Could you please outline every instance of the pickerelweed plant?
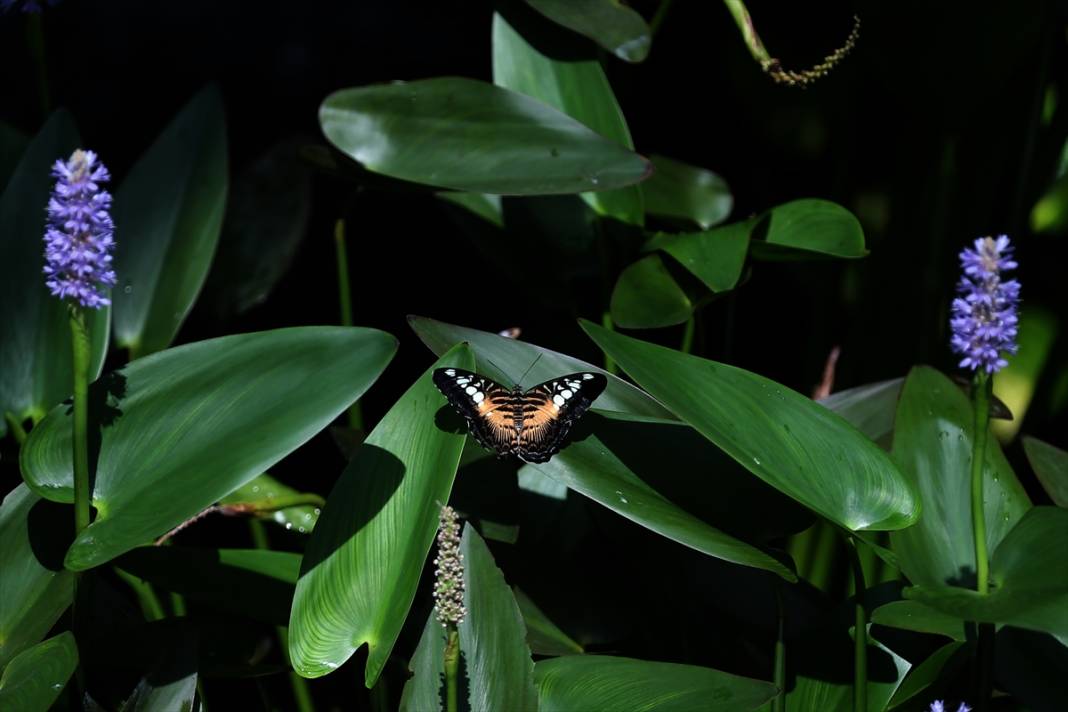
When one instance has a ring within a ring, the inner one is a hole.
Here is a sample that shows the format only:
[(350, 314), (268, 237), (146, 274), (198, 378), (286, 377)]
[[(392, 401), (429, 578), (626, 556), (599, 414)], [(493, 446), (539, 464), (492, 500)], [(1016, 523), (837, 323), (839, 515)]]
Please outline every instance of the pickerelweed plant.
[(446, 630), (446, 645), (444, 653), (444, 665), (446, 681), (446, 711), (453, 712), (458, 709), (459, 641), (458, 626), (467, 614), (464, 605), (464, 576), (463, 557), (460, 551), (460, 525), (455, 509), (444, 505), (441, 509), (437, 541), (438, 553), (435, 559), (435, 584), (433, 594), (437, 619)]
[(87, 406), (90, 359), (90, 338), (85, 310), (101, 308), (110, 304), (106, 289), (116, 284), (116, 275), (111, 265), (114, 246), (114, 226), (110, 213), (112, 198), (100, 185), (110, 180), (108, 171), (94, 152), (77, 149), (67, 161), (57, 160), (52, 172), (56, 182), (47, 207), (47, 225), (44, 236), (46, 285), (52, 294), (68, 303), (72, 342), (73, 370), (73, 449), (76, 532), (83, 531), (90, 523), (90, 503), (87, 428), (88, 411)]
[[(1016, 354), (1020, 284), (1016, 279), (1004, 279), (1004, 273), (1018, 267), (1012, 256), (1013, 249), (1007, 236), (976, 238), (972, 248), (966, 248), (959, 254), (963, 273), (958, 285), (958, 296), (953, 302), (950, 324), (952, 350), (962, 357), (959, 366), (973, 371), (972, 398), (974, 413), (974, 433), (971, 466), (971, 507), (975, 554), (976, 588), (981, 595), (989, 594), (989, 570), (983, 486), (983, 472), (989, 432), (990, 406), (994, 374), (1008, 365), (1005, 355)], [(989, 696), (992, 631), (988, 625), (980, 626), (980, 709)]]

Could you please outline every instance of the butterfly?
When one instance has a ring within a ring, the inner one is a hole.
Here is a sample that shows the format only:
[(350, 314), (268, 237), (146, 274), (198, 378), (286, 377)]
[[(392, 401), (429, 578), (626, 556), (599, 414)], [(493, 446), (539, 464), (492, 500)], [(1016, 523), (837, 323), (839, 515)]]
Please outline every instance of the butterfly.
[(567, 375), (542, 383), (524, 391), (517, 385), (510, 390), (489, 378), (459, 368), (439, 368), (433, 372), (433, 381), (456, 411), (465, 418), (470, 432), (480, 445), (502, 456), (513, 454), (526, 462), (544, 463), (560, 450), (572, 425), (592, 404), (608, 385), (604, 374), (584, 372)]

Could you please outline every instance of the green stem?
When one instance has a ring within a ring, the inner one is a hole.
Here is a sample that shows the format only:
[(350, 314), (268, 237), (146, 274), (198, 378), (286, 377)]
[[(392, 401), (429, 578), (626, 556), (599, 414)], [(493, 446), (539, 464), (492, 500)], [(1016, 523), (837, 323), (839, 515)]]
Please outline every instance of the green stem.
[[(351, 294), (344, 219), (339, 219), (335, 222), (334, 236), (341, 325), (346, 326), (353, 326), (353, 320)], [(358, 400), (348, 408), (347, 415), (349, 427), (355, 430), (363, 430), (363, 422), (362, 411)]]
[[(276, 626), (276, 633), (283, 657), (290, 668), (288, 674), (290, 685), (296, 705), (296, 709), (300, 712), (314, 712), (315, 708), (313, 699), (306, 679), (300, 676), (292, 667), (289, 651), (288, 630), (283, 626)], [(269, 542), (266, 530), (262, 522), (253, 519), (249, 521), (249, 531), (255, 548), (262, 550), (270, 550)]]
[(20, 447), (24, 444), (28, 436), (21, 422), (14, 414), (9, 411), (5, 412), (5, 419), (17, 443)]
[(745, 44), (753, 58), (762, 67), (772, 62), (772, 58), (763, 45), (756, 31), (750, 15), (744, 3), (740, 0), (724, 0), (725, 3), (741, 33)]
[[(612, 374), (618, 374), (619, 370), (615, 362), (606, 352), (604, 358), (604, 366), (605, 370)], [(602, 326), (610, 331), (614, 331), (614, 324), (610, 312), (606, 309), (602, 315)]]
[(387, 677), (384, 669), (374, 686), (370, 689), (370, 699), (373, 712), (390, 712), (388, 688)]
[(447, 639), (444, 654), (444, 666), (446, 682), (446, 712), (458, 712), (458, 681), (460, 652), (459, 647), (458, 630), (455, 624), (449, 623), (447, 627)]
[(681, 352), (688, 354), (692, 353), (696, 324), (696, 315), (691, 315), (685, 324), (681, 347)]
[(90, 340), (84, 313), (80, 308), (70, 307), (70, 322), (72, 341), (73, 389), (73, 448), (75, 532), (79, 533), (90, 525), (90, 494), (88, 451), (88, 387), (90, 363)]
[(854, 603), (855, 611), (854, 634), (854, 695), (853, 712), (866, 712), (867, 706), (867, 625), (866, 612), (864, 604), (866, 586), (863, 569), (857, 549), (857, 541), (851, 536), (847, 536), (846, 540), (854, 582)]
[(971, 507), (976, 564), (977, 590), (980, 594), (987, 595), (989, 588), (989, 565), (987, 551), (983, 485), (983, 473), (986, 447), (989, 430), (989, 408), (992, 380), (986, 373), (978, 372), (973, 385), (974, 415), (974, 432), (971, 471)]
[(661, 0), (656, 12), (649, 24), (651, 36), (655, 36), (662, 24), (667, 14), (671, 7), (673, 0)]
[(771, 712), (785, 712), (786, 708), (786, 653), (784, 631), (785, 609), (783, 601), (781, 585), (776, 584), (775, 589), (777, 610), (778, 628), (774, 652), (774, 660), (773, 683), (779, 688), (779, 693), (772, 701)]
[(136, 576), (116, 567), (114, 570), (117, 576), (127, 584), (136, 594), (146, 620), (151, 621), (158, 621), (166, 617), (162, 604), (149, 584)]

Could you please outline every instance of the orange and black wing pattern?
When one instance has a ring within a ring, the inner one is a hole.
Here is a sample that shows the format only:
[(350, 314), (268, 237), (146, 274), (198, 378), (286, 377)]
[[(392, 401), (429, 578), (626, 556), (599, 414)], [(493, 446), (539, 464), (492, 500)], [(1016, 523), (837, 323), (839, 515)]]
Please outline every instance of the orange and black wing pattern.
[(472, 435), (481, 446), (494, 451), (499, 455), (506, 455), (514, 451), (517, 433), (515, 418), (511, 405), (512, 393), (493, 380), (465, 370), (454, 368), (439, 368), (434, 371), (432, 380), (455, 410), (464, 418)]
[(545, 463), (561, 449), (572, 426), (589, 408), (607, 386), (607, 379), (603, 374), (586, 372), (567, 375), (535, 386), (519, 396), (521, 411), (523, 415), (518, 445), (514, 453), (525, 461), (533, 463)]

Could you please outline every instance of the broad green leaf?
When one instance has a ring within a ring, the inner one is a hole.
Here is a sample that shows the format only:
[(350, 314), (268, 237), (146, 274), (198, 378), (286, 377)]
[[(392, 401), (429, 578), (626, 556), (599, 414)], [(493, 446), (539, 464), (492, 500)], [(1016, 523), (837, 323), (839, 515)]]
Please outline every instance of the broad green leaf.
[(115, 561), (116, 566), (163, 589), (244, 615), (278, 625), (285, 625), (288, 621), (290, 606), (300, 567), (300, 555), (288, 552), (261, 550), (190, 548), (174, 546), (149, 546), (135, 548)]
[(834, 393), (818, 402), (842, 417), (871, 439), (888, 450), (890, 445), (898, 399), (904, 379), (899, 378), (865, 385)]
[[(796, 516), (776, 516), (784, 510), (773, 489), (764, 509), (754, 492), (740, 492), (738, 499), (731, 496), (740, 479), (730, 471), (737, 465), (728, 458), (718, 456), (714, 446), (690, 428), (676, 422), (644, 423), (587, 414), (572, 442), (547, 463), (523, 467), (536, 470), (650, 530), (693, 549), (730, 562), (771, 571), (791, 582), (797, 579), (793, 571), (770, 554), (713, 526), (722, 522), (735, 530), (746, 530), (747, 525), (768, 520), (780, 525), (783, 519), (796, 520)], [(669, 498), (655, 488), (659, 485), (673, 496)], [(743, 472), (742, 487), (747, 484), (748, 474)], [(664, 462), (676, 463), (665, 469)]]
[(580, 654), (584, 653), (583, 647), (564, 632), (524, 593), (518, 587), (513, 587), (513, 593), (524, 621), (526, 629), (526, 640), (532, 652), (539, 655), (554, 656)]
[(1037, 304), (1030, 304), (1020, 313), (1016, 341), (1018, 351), (993, 381), (993, 393), (1011, 413), (1011, 419), (997, 418), (991, 422), (992, 430), (1002, 442), (1010, 442), (1017, 434), (1026, 417), (1040, 380), (1043, 376), (1059, 330), (1058, 318), (1055, 314)]
[(458, 626), (461, 650), (468, 678), (470, 710), (538, 710), (538, 704), (533, 682), (534, 668), (526, 641), (526, 631), (519, 607), (484, 541), (470, 525), (465, 525), (461, 543), (461, 552), (464, 562), (464, 604), (467, 614)]
[(521, 386), (528, 387), (564, 374), (585, 371), (601, 373), (608, 378), (608, 386), (596, 402), (599, 409), (657, 418), (673, 418), (670, 412), (651, 397), (626, 381), (584, 361), (515, 339), (417, 316), (409, 316), (408, 321), (413, 330), (430, 350), (440, 356), (458, 343), (465, 342), (470, 344), (474, 353), (477, 371), (497, 380), (506, 386), (514, 384), (516, 379), (522, 378)]
[[(36, 421), (72, 392), (71, 338), (67, 304), (49, 294), (42, 274), (46, 207), (54, 184), (50, 169), (57, 160), (67, 160), (81, 142), (70, 115), (60, 110), (51, 116), (23, 154), (0, 199), (0, 436), (7, 430), (4, 414), (10, 412), (19, 422), (31, 417)], [(99, 375), (107, 349), (110, 309), (89, 310), (89, 326), (92, 344), (91, 377)]]
[(152, 667), (148, 675), (140, 681), (128, 700), (122, 706), (120, 712), (194, 712), (194, 700), (197, 690), (197, 652), (195, 642), (190, 635), (186, 634), (179, 638), (177, 644), (168, 647), (162, 655), (162, 659)]
[[(892, 547), (897, 554), (902, 570), (914, 584), (937, 585), (974, 581), (975, 557), (971, 518), (970, 477), (974, 414), (969, 400), (955, 384), (935, 369), (920, 366), (911, 371), (902, 390), (896, 418), (892, 456), (925, 504), (923, 515), (915, 526), (891, 535)], [(984, 476), (984, 492), (988, 547), (991, 552), (1031, 505), (994, 438), (988, 438)]]
[(984, 596), (971, 589), (933, 584), (915, 586), (904, 590), (904, 596), (965, 620), (1006, 624), (1068, 637), (1068, 549), (1056, 543), (1068, 541), (1068, 511), (1055, 507), (1034, 507), (1025, 514), (999, 544), (991, 560), (990, 574), (992, 586), (989, 594)]
[(839, 258), (858, 258), (867, 255), (862, 227), (856, 217), (849, 211), (833, 202), (816, 199), (804, 199), (793, 201), (773, 208), (751, 222), (752, 228), (751, 252), (754, 258), (775, 261), (834, 257)]
[(28, 137), (7, 123), (0, 122), (0, 194), (4, 189), (8, 180), (14, 171), (29, 142)]
[(653, 175), (642, 184), (646, 213), (660, 217), (685, 220), (706, 230), (728, 218), (733, 206), (733, 197), (725, 180), (713, 172), (656, 154), (650, 156), (654, 169)]
[(622, 328), (654, 328), (684, 323), (693, 313), (693, 303), (674, 278), (659, 254), (649, 254), (625, 268), (616, 282), (612, 292), (610, 306), (613, 322)]
[(78, 665), (78, 650), (73, 634), (67, 631), (27, 649), (12, 660), (6, 667), (0, 680), (0, 709), (15, 711), (48, 710), (57, 699)]
[(483, 193), (527, 195), (583, 192), (617, 188), (636, 183), (648, 177), (652, 167), (644, 158), (535, 99), (482, 82), (463, 78), (441, 78), (347, 89), (330, 94), (320, 108), (319, 121), (329, 142), (371, 171), (406, 180), (436, 186)]
[(1062, 174), (1048, 187), (1046, 191), (1033, 206), (1030, 215), (1030, 225), (1032, 230), (1037, 233), (1061, 233), (1068, 227), (1068, 174)]
[(298, 157), (298, 140), (279, 142), (261, 155), (235, 178), (229, 197), (217, 250), (199, 303), (210, 307), (219, 318), (239, 315), (264, 302), (290, 266), (307, 229), (311, 200), (311, 174)]
[[(416, 649), (409, 663), (408, 668), (412, 675), (407, 681), (403, 689), (399, 708), (400, 712), (437, 712), (444, 708), (444, 650), (447, 640), (446, 628), (437, 620), (435, 615), (432, 611), (428, 617)], [(461, 658), (461, 675), (467, 673)], [(458, 693), (463, 683), (458, 682)]]
[(738, 712), (755, 709), (777, 695), (777, 688), (769, 682), (742, 677), (710, 668), (609, 656), (580, 655), (543, 660), (534, 665), (540, 712), (572, 712), (576, 710), (612, 710), (616, 712), (671, 712), (688, 712), (699, 709), (705, 712)]
[(117, 245), (114, 263), (119, 285), (113, 290), (115, 343), (139, 356), (167, 348), (191, 309), (205, 280), (215, 252), (225, 209), (228, 184), (227, 136), (221, 95), (217, 86), (211, 84), (190, 101), (135, 164), (116, 193), (114, 209)]
[(875, 609), (871, 615), (872, 623), (884, 626), (924, 633), (943, 635), (958, 641), (965, 641), (965, 632), (963, 623), (959, 617), (946, 614), (915, 601), (897, 600), (883, 605)]
[[(530, 96), (567, 114), (602, 136), (632, 150), (634, 145), (624, 117), (603, 69), (594, 54), (582, 52), (583, 47), (574, 47), (564, 32), (551, 32), (556, 28), (520, 3), (505, 6), (506, 14), (494, 14), (492, 36), (494, 84)], [(583, 197), (598, 213), (640, 226), (644, 221), (641, 189), (635, 185), (620, 190), (584, 193)]]
[[(137, 360), (95, 383), (90, 390), (91, 463), (96, 463), (93, 503), (97, 510), (96, 520), (76, 538), (66, 556), (66, 567), (77, 570), (99, 565), (172, 529), (264, 471), (320, 431), (372, 385), (394, 354), (397, 340), (374, 329), (335, 327), (299, 327), (217, 338), (181, 346)], [(21, 468), (28, 485), (43, 496), (62, 503), (73, 500), (70, 409), (60, 405), (32, 431), (21, 453)]]
[(1022, 440), (1023, 447), (1030, 465), (1047, 493), (1055, 504), (1064, 508), (1068, 508), (1068, 452), (1062, 450), (1035, 438), (1025, 435)]
[(74, 533), (70, 509), (41, 499), (21, 483), (7, 494), (0, 506), (0, 606), (0, 670), (21, 651), (41, 640), (74, 599), (74, 574), (63, 569), (62, 562), (64, 551)]
[(700, 232), (675, 234), (659, 233), (646, 243), (645, 250), (657, 249), (666, 252), (704, 283), (707, 288), (714, 292), (726, 291), (734, 288), (741, 276), (749, 246), (749, 233), (745, 223), (736, 223), (719, 228)]
[(887, 709), (893, 709), (913, 699), (936, 683), (944, 676), (948, 676), (948, 672), (957, 668), (963, 663), (967, 650), (963, 642), (953, 641), (939, 648), (924, 660), (911, 669), (889, 702)]
[[(322, 499), (316, 495), (301, 492), (280, 482), (269, 475), (263, 474), (238, 487), (220, 500), (220, 504), (237, 506), (260, 518), (270, 520), (288, 530), (303, 534), (312, 531), (321, 512)], [(320, 500), (316, 503), (293, 506), (286, 506), (295, 501), (304, 501), (313, 499)]]
[(652, 39), (652, 32), (640, 14), (617, 0), (526, 0), (528, 4), (553, 21), (593, 40), (619, 58), (629, 62), (642, 62), (648, 54)]
[(890, 530), (910, 526), (919, 516), (920, 502), (888, 456), (842, 418), (800, 394), (769, 379), (729, 365), (713, 362), (618, 334), (584, 320), (580, 324), (593, 340), (629, 374), (639, 385), (762, 480), (816, 512), (850, 530)]
[(444, 191), (436, 194), (439, 199), (459, 206), (476, 215), (491, 224), (499, 228), (504, 228), (502, 209), (502, 197), (499, 195), (453, 191)]
[(304, 677), (320, 677), (342, 665), (364, 642), (369, 648), (364, 680), (369, 688), (375, 683), (397, 639), (415, 595), (421, 571), (437, 529), (440, 506), (448, 500), (464, 443), (464, 436), (436, 424), (439, 411), (451, 412), (430, 378), (434, 368), (448, 366), (470, 369), (475, 363), (468, 348), (461, 346), (451, 351), (419, 377), (376, 426), (341, 475), (307, 544), (291, 612), (289, 652), (294, 669)]

